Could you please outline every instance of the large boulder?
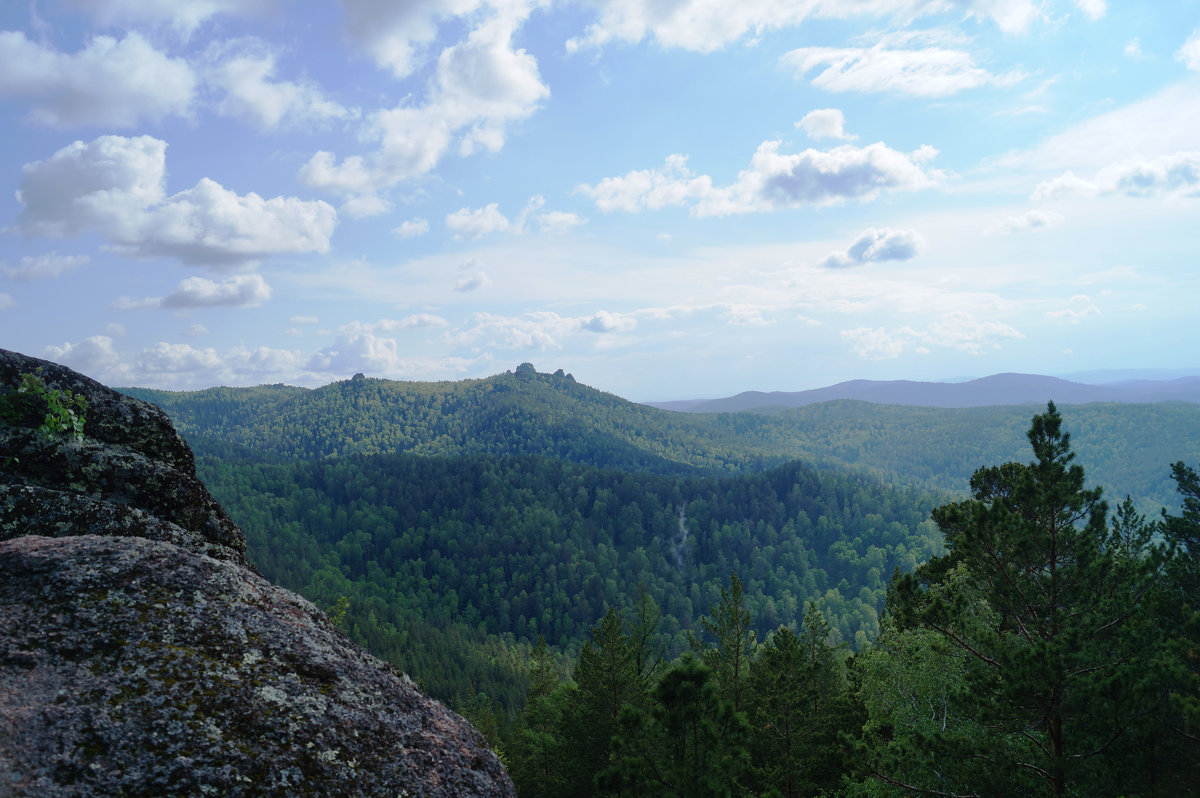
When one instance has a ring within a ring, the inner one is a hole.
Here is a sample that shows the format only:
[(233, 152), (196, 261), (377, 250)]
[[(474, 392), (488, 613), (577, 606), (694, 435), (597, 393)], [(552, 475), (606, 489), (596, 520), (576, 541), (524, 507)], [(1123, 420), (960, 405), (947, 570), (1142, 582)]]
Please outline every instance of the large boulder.
[(479, 733), (464, 720), (421, 693), (407, 677), (346, 639), (313, 604), (266, 581), (245, 563), (243, 534), (196, 479), (190, 451), (158, 408), (127, 398), (60, 366), (0, 350), (0, 401), (11, 400), (21, 375), (37, 371), (48, 389), (83, 395), (88, 401), (83, 439), (38, 433), (38, 409), (19, 402), (23, 415), (7, 413), (0, 429), (0, 796), (308, 795), (319, 796), (512, 796), (511, 782)]

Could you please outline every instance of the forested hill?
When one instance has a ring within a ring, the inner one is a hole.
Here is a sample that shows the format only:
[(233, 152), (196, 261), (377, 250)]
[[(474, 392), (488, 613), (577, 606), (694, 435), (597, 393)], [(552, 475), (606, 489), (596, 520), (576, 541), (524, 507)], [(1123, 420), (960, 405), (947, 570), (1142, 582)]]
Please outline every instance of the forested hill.
[[(502, 455), (532, 454), (600, 467), (667, 473), (702, 470), (745, 470), (780, 462), (794, 454), (765, 434), (739, 439), (740, 424), (719, 423), (710, 418), (684, 416), (639, 405), (576, 382), (570, 375), (539, 373), (527, 366), (488, 378), (450, 382), (404, 382), (358, 377), (311, 390), (279, 385), (180, 392), (128, 388), (123, 391), (161, 406), (198, 453), (219, 453), (224, 457), (311, 459), (358, 454), (407, 453), (419, 456)], [(751, 429), (772, 428), (778, 424), (761, 418), (746, 419)]]
[[(526, 367), (485, 379), (427, 383), (358, 378), (312, 390), (280, 385), (181, 392), (128, 389), (124, 391), (162, 406), (198, 454), (230, 459), (310, 460), (352, 454), (410, 454), (418, 456), (540, 455), (595, 467), (668, 474), (711, 474), (760, 470), (795, 459), (863, 468), (887, 481), (955, 492), (965, 491), (970, 475), (981, 463), (1024, 460), (1024, 428), (1037, 407), (927, 408), (842, 400), (771, 412), (684, 414), (646, 407), (578, 383), (568, 375), (540, 373)], [(1068, 412), (1080, 463), (1113, 500), (1130, 494), (1145, 513), (1178, 503), (1167, 464), (1192, 459), (1200, 448), (1200, 404), (1179, 402), (1150, 404), (1105, 403), (1072, 406)]]

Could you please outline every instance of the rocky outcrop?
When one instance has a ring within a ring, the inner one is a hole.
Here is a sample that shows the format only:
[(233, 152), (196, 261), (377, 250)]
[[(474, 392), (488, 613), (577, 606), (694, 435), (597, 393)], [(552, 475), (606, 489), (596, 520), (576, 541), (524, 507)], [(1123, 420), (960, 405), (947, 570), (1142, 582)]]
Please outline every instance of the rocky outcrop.
[[(193, 454), (160, 408), (118, 393), (63, 366), (0, 349), (0, 398), (6, 399), (6, 423), (0, 425), (0, 467), (5, 468), (0, 484), (0, 541), (30, 534), (60, 537), (85, 534), (142, 537), (166, 541), (200, 553), (246, 565), (244, 535), (196, 477)], [(23, 374), (37, 374), (47, 388), (82, 396), (86, 402), (85, 437), (60, 436), (46, 437), (38, 433), (46, 403), (15, 393)]]
[(0, 796), (284, 795), (289, 796), (512, 796), (508, 776), (476, 730), (458, 716), (420, 693), (408, 678), (344, 638), (311, 603), (266, 581), (245, 564), (243, 535), (196, 479), (190, 451), (158, 408), (120, 395), (62, 367), (0, 350), (0, 400), (10, 397), (21, 375), (38, 369), (47, 387), (84, 395), (88, 402), (83, 438), (38, 434), (38, 410), (21, 404), (20, 418), (8, 411), (0, 441)]

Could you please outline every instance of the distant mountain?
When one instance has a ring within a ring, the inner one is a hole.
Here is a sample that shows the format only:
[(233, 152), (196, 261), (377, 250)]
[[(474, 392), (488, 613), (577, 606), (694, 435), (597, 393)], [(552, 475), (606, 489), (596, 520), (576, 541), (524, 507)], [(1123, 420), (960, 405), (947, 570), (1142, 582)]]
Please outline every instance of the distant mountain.
[(1008, 373), (957, 383), (933, 382), (852, 380), (824, 388), (794, 392), (769, 392), (749, 391), (722, 399), (647, 403), (656, 408), (693, 413), (737, 412), (770, 407), (800, 407), (838, 399), (860, 400), (880, 404), (950, 408), (1044, 404), (1051, 400), (1060, 405), (1084, 404), (1098, 402), (1143, 403), (1170, 401), (1200, 402), (1200, 377), (1192, 376), (1166, 380), (1139, 379), (1099, 384), (1088, 384), (1048, 376)]

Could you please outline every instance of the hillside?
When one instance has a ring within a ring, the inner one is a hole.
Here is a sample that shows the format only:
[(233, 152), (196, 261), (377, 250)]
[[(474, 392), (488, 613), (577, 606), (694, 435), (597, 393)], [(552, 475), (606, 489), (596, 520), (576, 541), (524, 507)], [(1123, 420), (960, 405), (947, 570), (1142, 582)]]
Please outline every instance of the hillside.
[[(634, 403), (578, 383), (566, 375), (520, 370), (483, 379), (433, 383), (361, 379), (338, 382), (313, 390), (279, 385), (183, 392), (124, 389), (127, 393), (161, 405), (198, 453), (228, 460), (309, 460), (357, 454), (410, 454), (416, 456), (541, 456), (594, 467), (665, 474), (715, 475), (759, 470), (797, 459), (869, 470), (887, 481), (945, 491), (965, 491), (971, 473), (982, 463), (1024, 458), (1024, 429), (1039, 406), (960, 408), (910, 407), (841, 400), (794, 408), (711, 414), (671, 412)], [(1132, 496), (1145, 513), (1177, 503), (1168, 464), (1193, 458), (1200, 449), (1200, 404), (1176, 402), (1151, 404), (1107, 403), (1071, 406), (1066, 412), (1082, 465), (1111, 498)]]

